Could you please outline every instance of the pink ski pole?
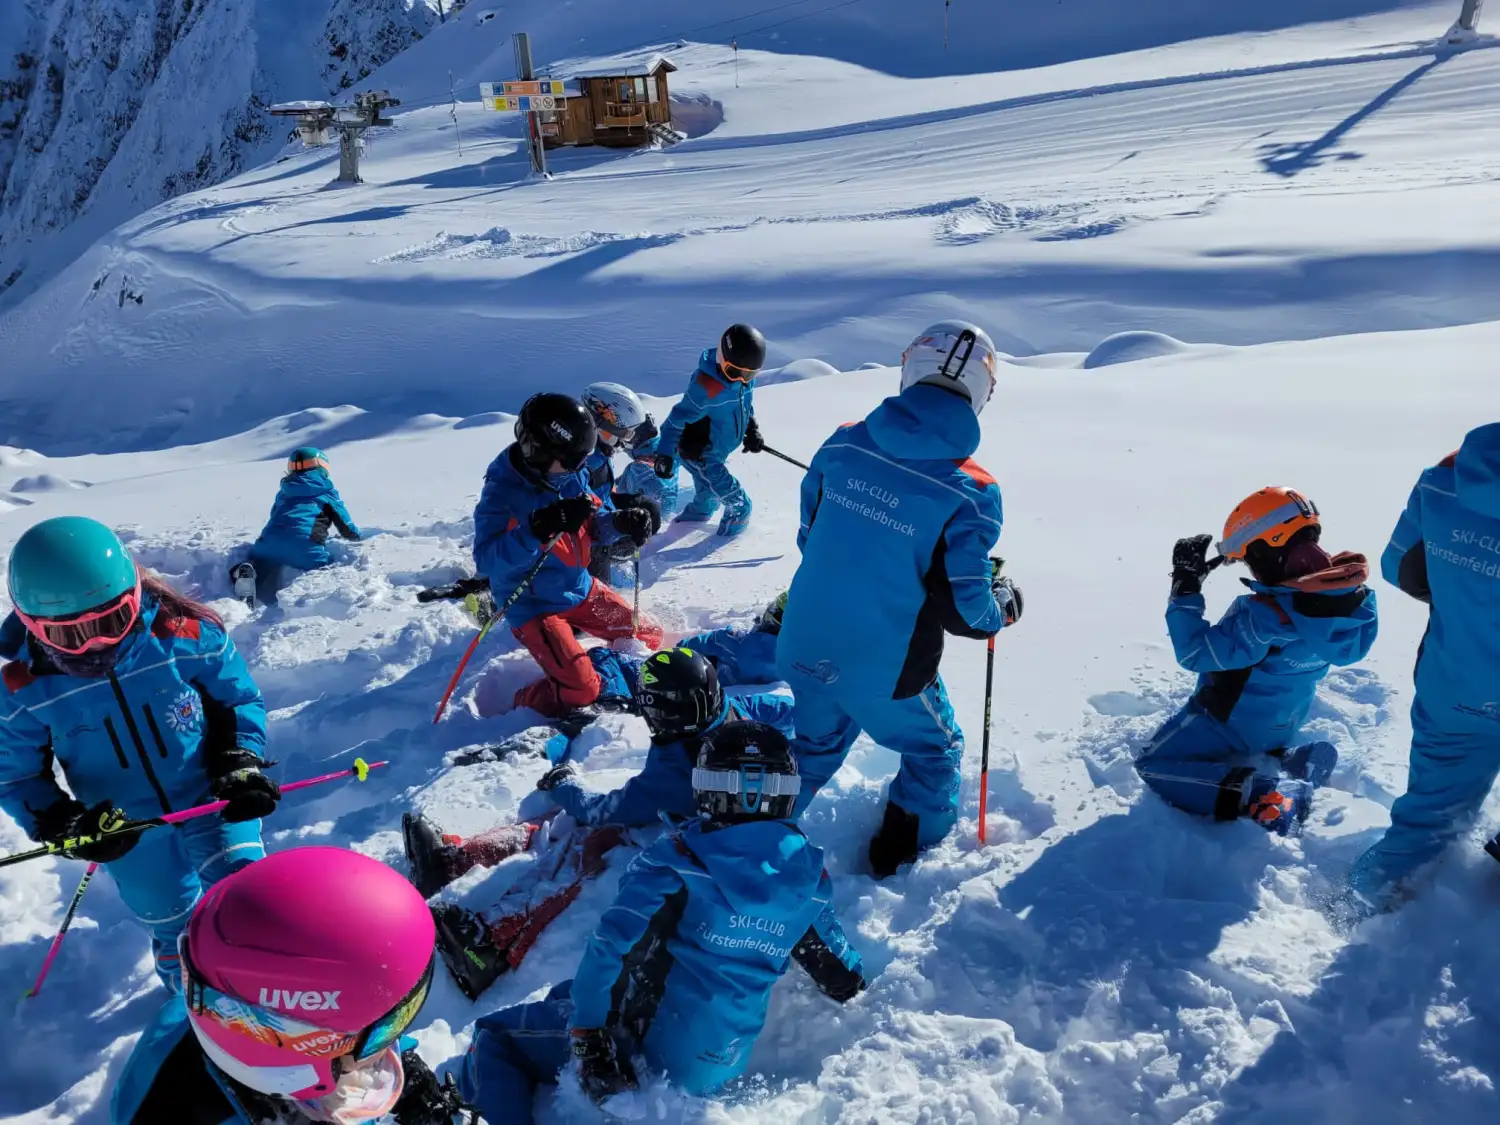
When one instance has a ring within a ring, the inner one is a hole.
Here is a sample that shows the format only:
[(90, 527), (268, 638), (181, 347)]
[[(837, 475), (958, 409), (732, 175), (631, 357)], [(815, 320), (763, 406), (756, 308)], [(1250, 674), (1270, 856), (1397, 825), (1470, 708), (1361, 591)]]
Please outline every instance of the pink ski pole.
[[(35, 983), (23, 998), (33, 998), (37, 996), (59, 952), (65, 937), (71, 926), (87, 887), (100, 866), (99, 862), (91, 862), (78, 885), (58, 931), (51, 944)], [(219, 801), (168, 814), (148, 821), (130, 822), (120, 831), (143, 831), (147, 828), (178, 823), (218, 812), (227, 807), (229, 801)], [(367, 763), (357, 757), (353, 766), (348, 769), (280, 786), (283, 794), (352, 776), (361, 781), (366, 780), (371, 770), (386, 766), (388, 762)], [(72, 846), (79, 846), (97, 839), (82, 838), (67, 842)], [(57, 853), (41, 849), (28, 855), (38, 856)]]

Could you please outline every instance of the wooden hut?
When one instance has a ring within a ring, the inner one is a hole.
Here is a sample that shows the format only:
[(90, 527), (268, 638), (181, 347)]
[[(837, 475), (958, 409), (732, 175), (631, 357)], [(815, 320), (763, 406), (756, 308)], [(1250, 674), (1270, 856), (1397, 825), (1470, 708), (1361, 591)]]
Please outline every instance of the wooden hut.
[(598, 145), (617, 147), (639, 147), (657, 140), (672, 144), (683, 137), (673, 129), (668, 77), (677, 67), (663, 55), (654, 55), (636, 63), (620, 62), (606, 67), (575, 73), (564, 78), (566, 100), (557, 111), (541, 114), (542, 131), (547, 147)]

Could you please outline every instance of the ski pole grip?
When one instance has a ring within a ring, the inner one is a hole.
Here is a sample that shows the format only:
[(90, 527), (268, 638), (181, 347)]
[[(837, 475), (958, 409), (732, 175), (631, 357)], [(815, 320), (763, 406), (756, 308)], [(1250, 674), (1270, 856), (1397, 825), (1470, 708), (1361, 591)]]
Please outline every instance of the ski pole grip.
[(367, 762), (360, 758), (356, 758), (353, 767), (353, 771), (355, 776), (358, 781), (362, 782), (368, 779), (370, 768)]

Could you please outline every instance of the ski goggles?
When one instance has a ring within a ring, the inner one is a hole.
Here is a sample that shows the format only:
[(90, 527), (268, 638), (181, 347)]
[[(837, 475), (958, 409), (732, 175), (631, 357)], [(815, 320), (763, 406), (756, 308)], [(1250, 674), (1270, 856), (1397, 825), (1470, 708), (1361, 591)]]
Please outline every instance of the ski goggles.
[(703, 791), (725, 793), (738, 798), (741, 808), (747, 812), (755, 812), (760, 809), (765, 799), (775, 797), (797, 797), (801, 791), (800, 776), (778, 773), (769, 773), (761, 766), (747, 763), (736, 770), (714, 770), (695, 767), (691, 776), (691, 783), (695, 792)]
[(113, 647), (125, 639), (138, 620), (141, 602), (141, 585), (138, 574), (134, 587), (102, 606), (84, 613), (62, 617), (46, 617), (32, 616), (16, 608), (15, 612), (30, 633), (49, 648), (67, 655), (80, 655), (89, 651)]
[(717, 352), (717, 363), (721, 372), (725, 377), (734, 381), (748, 382), (754, 379), (759, 369), (744, 367), (731, 363), (725, 356), (721, 345)]
[(325, 457), (320, 456), (312, 459), (300, 459), (293, 458), (289, 459), (286, 465), (286, 473), (293, 474), (320, 469), (331, 473), (331, 465)]
[[(357, 1032), (337, 1031), (295, 1017), (265, 1004), (268, 990), (261, 989), (261, 1004), (249, 1003), (210, 986), (193, 966), (186, 933), (178, 941), (183, 991), (190, 1023), (206, 1055), (230, 1077), (256, 1091), (314, 1102), (336, 1090), (341, 1074), (373, 1059), (396, 1044), (425, 1003), (433, 978), (435, 960), (431, 960), (416, 986), (381, 1018)], [(277, 990), (276, 1000), (304, 1011), (317, 1011), (325, 1001), (324, 993)]]

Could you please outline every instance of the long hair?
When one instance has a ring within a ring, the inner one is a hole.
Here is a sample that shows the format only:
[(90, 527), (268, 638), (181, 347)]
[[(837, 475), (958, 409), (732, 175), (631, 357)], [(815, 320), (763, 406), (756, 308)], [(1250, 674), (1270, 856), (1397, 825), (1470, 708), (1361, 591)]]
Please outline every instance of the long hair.
[(152, 596), (168, 616), (208, 621), (218, 627), (223, 628), (223, 620), (214, 610), (204, 603), (180, 593), (158, 576), (142, 569), (141, 580), (143, 592)]

